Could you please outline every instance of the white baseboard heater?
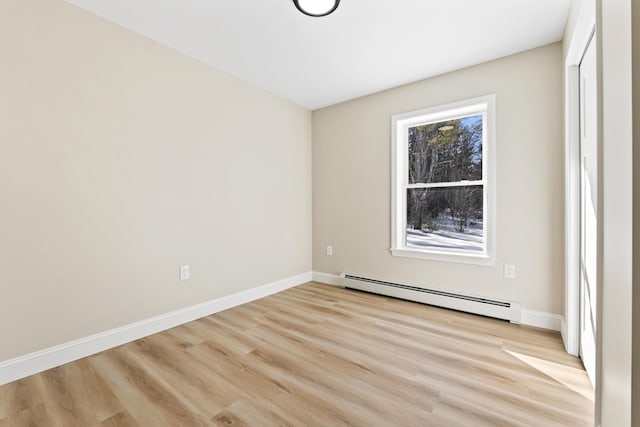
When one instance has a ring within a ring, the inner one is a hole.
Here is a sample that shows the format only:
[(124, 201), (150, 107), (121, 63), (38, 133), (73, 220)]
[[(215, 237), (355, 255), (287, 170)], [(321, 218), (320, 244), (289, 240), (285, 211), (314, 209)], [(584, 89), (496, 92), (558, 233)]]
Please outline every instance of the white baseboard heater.
[(521, 320), (521, 308), (519, 303), (484, 298), (413, 286), (351, 275), (342, 273), (342, 284), (344, 288), (364, 291), (397, 298), (456, 310), (505, 320), (519, 324)]

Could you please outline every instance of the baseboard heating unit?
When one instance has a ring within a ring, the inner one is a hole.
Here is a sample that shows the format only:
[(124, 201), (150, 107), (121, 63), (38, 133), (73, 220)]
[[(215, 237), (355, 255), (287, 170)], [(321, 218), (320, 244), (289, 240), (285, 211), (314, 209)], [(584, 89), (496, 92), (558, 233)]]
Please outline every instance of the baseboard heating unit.
[(520, 323), (521, 315), (521, 308), (519, 303), (509, 302), (448, 292), (432, 289), (428, 289), (409, 285), (389, 282), (341, 273), (342, 283), (344, 288), (364, 291), (397, 298), (456, 310), (510, 321), (512, 323)]

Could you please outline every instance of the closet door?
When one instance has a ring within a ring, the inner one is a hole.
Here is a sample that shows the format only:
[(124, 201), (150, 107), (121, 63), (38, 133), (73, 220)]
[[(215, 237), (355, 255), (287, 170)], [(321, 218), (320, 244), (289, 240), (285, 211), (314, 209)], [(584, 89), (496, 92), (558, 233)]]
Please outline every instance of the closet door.
[(581, 163), (580, 174), (581, 199), (580, 204), (580, 322), (581, 331), (580, 336), (580, 355), (591, 381), (595, 386), (595, 339), (596, 323), (597, 267), (597, 205), (598, 199), (597, 172), (597, 87), (596, 50), (594, 37), (589, 44), (579, 67), (580, 81), (580, 159)]

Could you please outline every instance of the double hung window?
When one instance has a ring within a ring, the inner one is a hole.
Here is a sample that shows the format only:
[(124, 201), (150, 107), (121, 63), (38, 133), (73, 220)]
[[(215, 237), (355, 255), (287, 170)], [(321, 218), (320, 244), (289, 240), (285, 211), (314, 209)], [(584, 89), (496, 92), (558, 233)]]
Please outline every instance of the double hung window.
[(494, 131), (494, 95), (398, 115), (392, 117), (393, 138), (392, 211), (392, 254), (396, 255), (450, 261), (489, 264), (493, 262), (494, 240), (494, 184), (493, 151), (495, 144)]

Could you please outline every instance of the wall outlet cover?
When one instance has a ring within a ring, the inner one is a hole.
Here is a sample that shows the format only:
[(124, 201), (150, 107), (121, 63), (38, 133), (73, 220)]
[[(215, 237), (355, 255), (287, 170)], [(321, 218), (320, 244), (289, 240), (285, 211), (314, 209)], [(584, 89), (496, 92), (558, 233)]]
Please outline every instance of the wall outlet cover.
[(181, 266), (180, 269), (180, 280), (185, 280), (189, 279), (190, 275), (190, 267), (188, 266)]
[(505, 264), (504, 267), (504, 277), (508, 279), (515, 279), (516, 273), (516, 268), (514, 264)]

